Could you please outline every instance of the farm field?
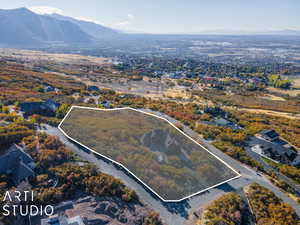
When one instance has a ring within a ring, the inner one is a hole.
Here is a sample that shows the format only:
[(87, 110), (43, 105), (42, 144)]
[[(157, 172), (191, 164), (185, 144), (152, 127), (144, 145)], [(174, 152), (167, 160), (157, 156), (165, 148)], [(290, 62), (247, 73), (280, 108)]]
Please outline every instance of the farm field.
[(173, 126), (167, 121), (149, 114), (128, 108), (113, 110), (100, 110), (88, 108), (73, 107), (60, 126), (60, 129), (71, 138), (106, 157), (115, 161), (121, 164), (149, 187), (164, 200), (175, 201), (183, 199), (194, 194), (205, 190), (211, 187), (225, 182), (238, 176), (236, 172), (224, 163)]

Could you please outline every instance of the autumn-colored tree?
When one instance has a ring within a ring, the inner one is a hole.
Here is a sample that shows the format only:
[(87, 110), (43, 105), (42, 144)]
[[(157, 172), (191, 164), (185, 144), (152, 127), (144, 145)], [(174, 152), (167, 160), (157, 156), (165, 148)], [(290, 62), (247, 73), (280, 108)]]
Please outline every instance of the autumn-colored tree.
[[(206, 209), (203, 216), (203, 224), (210, 225), (240, 225), (242, 221), (242, 215), (245, 209), (245, 204), (241, 199), (239, 195), (235, 193), (229, 193), (220, 197), (212, 202)], [(202, 224), (200, 221), (199, 222), (199, 224)]]
[(266, 224), (271, 225), (300, 225), (300, 219), (293, 208), (287, 203), (285, 203), (280, 199), (272, 192), (266, 188), (261, 186), (257, 183), (253, 183), (245, 188), (245, 191), (250, 203), (252, 209), (255, 215), (256, 220), (258, 225), (262, 225)]
[(159, 214), (153, 211), (151, 212), (144, 218), (143, 225), (162, 225), (162, 222), (159, 217)]

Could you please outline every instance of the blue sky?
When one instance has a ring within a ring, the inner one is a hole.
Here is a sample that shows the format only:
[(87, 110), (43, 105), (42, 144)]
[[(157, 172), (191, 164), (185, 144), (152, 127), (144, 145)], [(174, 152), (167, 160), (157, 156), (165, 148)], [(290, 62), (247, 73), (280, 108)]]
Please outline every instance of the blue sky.
[[(113, 27), (118, 29), (154, 33), (194, 33), (206, 31), (224, 30), (229, 31), (262, 31), (292, 29), (300, 30), (300, 0), (5, 0), (1, 0), (0, 7), (5, 9), (21, 7), (32, 7), (36, 10), (49, 11), (49, 6), (59, 12), (65, 15), (92, 20), (107, 26)], [(42, 6), (47, 8), (36, 8), (36, 6)]]

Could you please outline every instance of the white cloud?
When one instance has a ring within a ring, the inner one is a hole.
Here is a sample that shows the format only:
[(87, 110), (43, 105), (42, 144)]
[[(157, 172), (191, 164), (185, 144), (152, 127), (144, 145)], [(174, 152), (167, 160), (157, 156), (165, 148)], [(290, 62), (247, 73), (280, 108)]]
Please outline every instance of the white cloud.
[(129, 14), (127, 15), (130, 20), (131, 18), (131, 20), (135, 18), (135, 16), (133, 14)]
[(127, 13), (127, 20), (125, 20), (121, 22), (115, 24), (112, 26), (119, 27), (123, 27), (131, 25), (132, 20), (136, 19), (135, 18), (135, 17), (134, 15), (129, 13), (128, 15)]
[(47, 6), (31, 6), (33, 7), (29, 7), (28, 9), (38, 14), (43, 14), (41, 15), (48, 14), (52, 14), (56, 13), (57, 14), (63, 15), (65, 13), (60, 9), (56, 8)]
[[(57, 14), (64, 15), (66, 16), (63, 10), (57, 8), (46, 6), (31, 6), (33, 7), (29, 7), (28, 9), (38, 14), (42, 14), (43, 15), (48, 14), (52, 14), (56, 13)], [(84, 21), (91, 22), (101, 25), (104, 25), (100, 22), (99, 21), (84, 17), (73, 17), (76, 19)]]

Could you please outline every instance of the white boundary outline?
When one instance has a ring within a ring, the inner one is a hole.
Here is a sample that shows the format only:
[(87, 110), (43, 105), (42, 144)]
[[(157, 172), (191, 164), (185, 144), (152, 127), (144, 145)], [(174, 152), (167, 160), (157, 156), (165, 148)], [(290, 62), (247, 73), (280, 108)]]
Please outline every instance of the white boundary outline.
[[(120, 108), (106, 109), (89, 107), (79, 106), (71, 106), (70, 110), (68, 112), (58, 126), (58, 128), (66, 137), (94, 153), (99, 155), (104, 158), (120, 166), (128, 172), (136, 179), (140, 182), (145, 186), (161, 200), (164, 202), (179, 202), (187, 199), (216, 187), (229, 182), (230, 181), (238, 178), (241, 177), (241, 174), (228, 164), (219, 157), (211, 152), (192, 138), (186, 134), (167, 119), (151, 113), (129, 107)], [(173, 127), (181, 133), (187, 137), (202, 148), (219, 160), (229, 168), (237, 174), (237, 176), (221, 182), (212, 186), (195, 193), (185, 197), (178, 200), (167, 200), (163, 198), (150, 187), (139, 178), (122, 164), (106, 156), (99, 153), (76, 140), (69, 136), (61, 127), (61, 126), (64, 121), (68, 116), (72, 110), (74, 108), (87, 109), (91, 110), (102, 111), (112, 111), (128, 109), (156, 117), (163, 120), (167, 122)]]

